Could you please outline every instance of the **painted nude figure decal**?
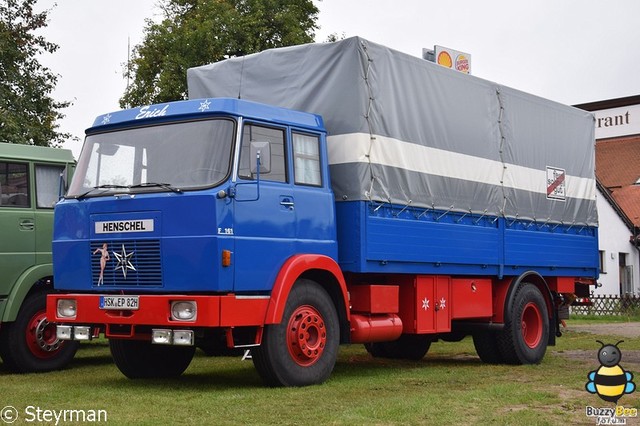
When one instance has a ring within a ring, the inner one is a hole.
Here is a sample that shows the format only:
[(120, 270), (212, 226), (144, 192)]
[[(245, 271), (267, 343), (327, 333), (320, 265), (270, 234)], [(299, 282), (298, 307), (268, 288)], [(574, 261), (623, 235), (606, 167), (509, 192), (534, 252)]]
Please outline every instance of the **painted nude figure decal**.
[(110, 257), (108, 251), (107, 243), (103, 243), (102, 248), (100, 248), (96, 249), (93, 253), (94, 255), (99, 253), (101, 254), (100, 263), (100, 273), (97, 286), (98, 285), (99, 286), (103, 284), (103, 277), (106, 264), (110, 259)]

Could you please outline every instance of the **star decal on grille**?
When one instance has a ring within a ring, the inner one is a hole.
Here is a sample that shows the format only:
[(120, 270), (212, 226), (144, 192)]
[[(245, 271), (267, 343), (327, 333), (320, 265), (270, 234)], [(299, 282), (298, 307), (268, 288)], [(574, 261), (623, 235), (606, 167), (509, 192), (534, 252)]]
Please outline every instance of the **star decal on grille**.
[(121, 253), (113, 252), (113, 254), (117, 260), (117, 264), (113, 270), (121, 270), (125, 279), (126, 279), (127, 275), (127, 270), (131, 270), (136, 271), (136, 269), (131, 262), (132, 257), (134, 252), (127, 253), (123, 243)]

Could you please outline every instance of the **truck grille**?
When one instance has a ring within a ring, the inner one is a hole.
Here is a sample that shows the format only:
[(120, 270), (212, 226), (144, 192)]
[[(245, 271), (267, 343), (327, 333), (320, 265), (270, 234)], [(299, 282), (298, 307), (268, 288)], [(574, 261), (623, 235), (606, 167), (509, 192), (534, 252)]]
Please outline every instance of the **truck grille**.
[[(160, 245), (160, 240), (117, 240), (115, 241), (97, 241), (91, 243), (91, 265), (93, 286), (118, 287), (129, 287), (133, 286), (144, 287), (162, 287), (162, 275)], [(102, 272), (102, 279), (100, 280), (101, 268), (101, 258), (106, 257), (103, 253), (104, 244), (106, 244), (108, 255), (108, 259)]]

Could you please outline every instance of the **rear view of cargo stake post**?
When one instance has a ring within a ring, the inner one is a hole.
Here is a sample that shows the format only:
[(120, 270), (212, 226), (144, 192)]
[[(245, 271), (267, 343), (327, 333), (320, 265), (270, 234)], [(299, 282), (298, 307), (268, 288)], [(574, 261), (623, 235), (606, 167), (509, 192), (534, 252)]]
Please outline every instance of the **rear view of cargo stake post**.
[(62, 194), (74, 168), (74, 160), (70, 150), (14, 144), (0, 143), (0, 352), (5, 369), (14, 372), (38, 372), (64, 368), (72, 359), (78, 346), (77, 342), (64, 342), (57, 338), (55, 325), (48, 321), (45, 314), (46, 294), (53, 290), (53, 279), (51, 245), (54, 205)]
[(470, 76), (459, 74), (356, 37), (338, 42), (273, 50), (188, 70), (190, 100), (125, 110), (100, 116), (90, 128), (69, 193), (56, 209), (54, 236), (55, 287), (61, 292), (48, 297), (47, 312), (62, 339), (81, 340), (104, 332), (118, 368), (128, 377), (175, 376), (187, 369), (197, 347), (250, 347), (255, 367), (267, 384), (293, 386), (321, 383), (331, 375), (340, 343), (363, 343), (374, 357), (422, 359), (435, 339), (456, 340), (470, 334), (482, 361), (494, 363), (538, 363), (559, 334), (559, 311), (575, 294), (586, 295), (598, 274), (597, 227), (595, 200), (593, 117), (583, 112)]

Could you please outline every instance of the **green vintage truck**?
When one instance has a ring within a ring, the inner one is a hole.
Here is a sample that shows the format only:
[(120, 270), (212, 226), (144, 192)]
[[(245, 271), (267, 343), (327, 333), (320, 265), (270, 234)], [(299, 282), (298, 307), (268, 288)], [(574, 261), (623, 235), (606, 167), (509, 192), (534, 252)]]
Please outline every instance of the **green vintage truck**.
[(5, 370), (18, 373), (47, 371), (63, 368), (72, 360), (77, 349), (77, 342), (60, 341), (56, 335), (55, 325), (49, 323), (45, 317), (46, 294), (52, 290), (53, 273), (51, 247), (54, 205), (65, 190), (75, 164), (71, 151), (62, 149), (14, 144), (0, 143), (0, 354)]

